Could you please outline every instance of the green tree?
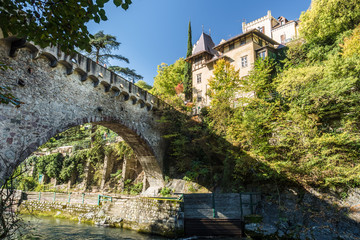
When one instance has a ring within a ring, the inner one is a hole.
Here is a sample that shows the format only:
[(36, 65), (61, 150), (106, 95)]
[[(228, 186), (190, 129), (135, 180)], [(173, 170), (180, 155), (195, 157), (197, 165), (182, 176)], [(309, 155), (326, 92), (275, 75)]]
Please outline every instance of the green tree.
[[(91, 35), (88, 31), (86, 24), (92, 21), (99, 23), (107, 20), (104, 8), (104, 4), (110, 0), (70, 0), (66, 1), (50, 0), (45, 1), (37, 0), (22, 0), (18, 1), (8, 0), (1, 1), (0, 22), (0, 26), (5, 37), (10, 34), (33, 41), (41, 47), (58, 44), (64, 52), (68, 52), (76, 48), (85, 49), (90, 52), (91, 46), (89, 43)], [(131, 3), (131, 0), (112, 0), (115, 5), (126, 10)]]
[[(122, 61), (129, 63), (129, 60), (125, 57), (121, 55), (112, 53), (113, 51), (118, 49), (121, 43), (117, 41), (116, 37), (112, 35), (108, 34), (104, 34), (104, 31), (100, 31), (91, 38), (90, 43), (92, 47), (92, 50), (88, 56), (94, 59), (98, 63), (104, 64), (108, 64), (110, 59), (114, 59)], [(141, 75), (137, 74), (135, 70), (118, 66), (110, 66), (109, 69), (127, 78), (130, 78), (134, 80), (142, 79), (143, 77)]]
[(213, 77), (209, 81), (209, 90), (208, 94), (211, 99), (209, 115), (211, 120), (210, 124), (215, 130), (217, 134), (225, 135), (226, 133), (227, 126), (232, 114), (232, 108), (234, 107), (236, 99), (235, 98), (235, 94), (238, 88), (240, 79), (239, 78), (239, 71), (235, 70), (234, 66), (224, 59), (220, 59), (214, 66)]
[(107, 68), (129, 79), (129, 77), (131, 81), (132, 80), (137, 81), (135, 80), (143, 79), (143, 76), (138, 74), (137, 74), (135, 69), (129, 69), (127, 66), (126, 68), (117, 66), (111, 66)]
[[(184, 86), (185, 99), (187, 100), (191, 100), (192, 98), (192, 67), (191, 63), (187, 62), (185, 64), (185, 72), (183, 84)], [(188, 35), (187, 52), (186, 57), (188, 57), (192, 55), (192, 37), (191, 22), (189, 21), (188, 31)]]
[(91, 53), (90, 51), (89, 57), (93, 58), (98, 63), (105, 64), (106, 62), (107, 64), (109, 59), (115, 59), (129, 63), (129, 60), (125, 57), (121, 55), (116, 54), (112, 54), (112, 51), (118, 49), (121, 43), (117, 41), (116, 37), (112, 35), (108, 34), (104, 34), (103, 30), (98, 32), (99, 33), (94, 34), (94, 35), (90, 40), (90, 44), (92, 48)]
[(147, 91), (150, 91), (152, 88), (153, 87), (145, 82), (146, 81), (141, 80), (137, 82), (136, 81), (135, 85)]
[(255, 62), (254, 67), (249, 73), (249, 75), (240, 79), (238, 89), (240, 96), (237, 100), (237, 105), (234, 109), (234, 114), (228, 122), (228, 129), (227, 134), (228, 138), (240, 145), (247, 150), (254, 148), (262, 151), (262, 153), (266, 152), (270, 149), (269, 140), (270, 134), (273, 129), (273, 125), (272, 124), (277, 115), (277, 111), (279, 102), (273, 84), (273, 80), (275, 68), (275, 64), (274, 59), (266, 58), (264, 59), (259, 59)]
[(358, 25), (357, 28), (355, 28), (351, 36), (344, 39), (344, 43), (345, 44), (341, 45), (342, 49), (342, 55), (345, 57), (360, 56), (360, 25)]
[(360, 0), (312, 0), (311, 9), (301, 14), (300, 19), (301, 22), (300, 29), (301, 36), (309, 43), (313, 43), (325, 45), (330, 45), (334, 43), (338, 35), (350, 29), (352, 29), (360, 23)]
[(175, 88), (181, 83), (184, 75), (185, 69), (185, 62), (183, 58), (179, 58), (174, 64), (168, 65), (164, 63), (158, 66), (157, 75), (154, 79), (154, 86), (150, 91), (153, 95), (157, 96), (171, 104), (178, 106), (184, 105), (182, 99), (178, 96), (177, 96)]
[(61, 172), (63, 162), (63, 158), (62, 154), (58, 153), (53, 153), (55, 154), (46, 155), (42, 156), (37, 159), (36, 166), (37, 172), (40, 173), (45, 174), (51, 178), (54, 178), (59, 179), (60, 172)]
[(272, 88), (272, 80), (274, 75), (275, 69), (275, 62), (273, 59), (266, 57), (268, 58), (262, 59), (260, 58), (255, 62), (253, 70), (251, 70), (249, 75), (241, 79), (242, 91), (248, 92), (252, 92), (259, 98), (269, 98), (271, 93), (273, 92)]

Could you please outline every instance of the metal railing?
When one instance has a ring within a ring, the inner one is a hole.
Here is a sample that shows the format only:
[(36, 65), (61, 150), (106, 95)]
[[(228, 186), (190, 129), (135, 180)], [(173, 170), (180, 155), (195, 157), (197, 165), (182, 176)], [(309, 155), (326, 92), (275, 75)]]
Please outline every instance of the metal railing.
[(108, 201), (112, 202), (112, 197), (110, 196), (100, 195), (99, 193), (98, 197), (98, 201), (97, 205), (99, 206), (102, 200), (103, 201)]

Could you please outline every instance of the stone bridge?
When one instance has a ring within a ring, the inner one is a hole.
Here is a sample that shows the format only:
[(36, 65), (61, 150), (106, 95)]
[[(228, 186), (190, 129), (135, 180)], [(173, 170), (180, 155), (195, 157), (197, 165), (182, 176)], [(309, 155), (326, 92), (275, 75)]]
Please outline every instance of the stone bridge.
[(144, 170), (150, 186), (149, 192), (163, 185), (162, 169), (165, 143), (161, 136), (159, 120), (162, 110), (169, 107), (157, 98), (88, 58), (80, 54), (75, 54), (68, 56), (55, 47), (42, 49), (28, 42), (11, 37), (6, 39), (0, 39), (0, 61), (11, 67), (13, 70), (0, 71), (0, 84), (11, 87), (12, 93), (24, 103), (18, 109), (11, 105), (0, 104), (0, 186), (19, 164), (43, 144), (55, 135), (75, 126), (87, 123), (102, 125), (116, 132), (133, 148)]

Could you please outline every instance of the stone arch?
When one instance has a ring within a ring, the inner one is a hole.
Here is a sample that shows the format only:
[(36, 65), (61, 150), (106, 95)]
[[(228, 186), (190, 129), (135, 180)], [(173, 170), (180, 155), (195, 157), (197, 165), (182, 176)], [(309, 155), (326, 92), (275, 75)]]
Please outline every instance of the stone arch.
[(101, 81), (100, 84), (102, 84), (104, 87), (105, 92), (109, 92), (111, 88), (111, 85), (105, 81)]
[(138, 102), (136, 103), (140, 105), (140, 108), (144, 108), (146, 105), (144, 101), (140, 99), (137, 101)]
[(80, 75), (80, 79), (81, 81), (85, 81), (87, 78), (88, 77), (85, 71), (80, 68), (75, 68), (74, 71), (75, 72), (79, 74)]
[[(133, 85), (120, 77), (113, 83), (114, 76), (107, 70), (81, 55), (69, 57), (59, 52), (59, 48), (39, 50), (46, 58), (33, 58), (33, 53), (17, 48), (15, 57), (9, 57), (9, 49), (11, 45), (6, 41), (0, 40), (0, 60), (15, 70), (11, 73), (0, 71), (0, 78), (4, 84), (12, 86), (14, 95), (25, 103), (19, 109), (9, 105), (0, 104), (0, 131), (3, 135), (0, 139), (0, 181), (2, 181), (14, 170), (17, 165), (54, 135), (64, 131), (71, 127), (87, 123), (92, 123), (102, 125), (116, 132), (134, 149), (145, 172), (149, 183), (152, 190), (163, 186), (162, 169), (165, 143), (160, 130), (159, 113), (151, 111), (153, 103), (161, 101), (150, 94), (142, 92), (135, 93), (137, 97), (126, 87)], [(148, 107), (140, 108), (136, 103), (139, 98)], [(30, 65), (35, 71), (31, 74), (27, 74), (25, 67)], [(23, 79), (27, 84), (23, 86), (16, 85), (17, 79)], [(49, 62), (61, 62), (57, 59), (61, 59), (62, 64), (58, 64), (54, 67), (49, 65)], [(115, 94), (104, 93), (104, 87), (112, 90)], [(74, 66), (74, 71), (69, 72), (69, 66)], [(97, 77), (101, 69), (101, 80)]]
[(60, 60), (59, 62), (58, 60), (59, 64), (63, 64), (61, 65), (65, 66), (66, 70), (66, 74), (69, 75), (73, 73), (73, 68), (72, 64), (64, 60)]
[(16, 155), (17, 160), (16, 164), (12, 166), (13, 168), (17, 166), (51, 138), (55, 136), (56, 134), (61, 133), (73, 127), (89, 123), (106, 127), (118, 134), (133, 150), (145, 173), (147, 180), (149, 183), (150, 187), (147, 192), (152, 193), (157, 190), (158, 187), (163, 185), (162, 167), (160, 161), (159, 163), (154, 151), (148, 142), (134, 129), (132, 129), (124, 123), (121, 119), (90, 117), (88, 118), (84, 118), (72, 120), (67, 123), (65, 123), (60, 128), (54, 129), (44, 132), (42, 136), (37, 139), (33, 143), (28, 146), (19, 146), (23, 148), (18, 150), (19, 154)]
[(120, 89), (117, 87), (113, 86), (112, 88), (111, 86), (111, 90), (114, 96), (116, 97), (120, 95)]

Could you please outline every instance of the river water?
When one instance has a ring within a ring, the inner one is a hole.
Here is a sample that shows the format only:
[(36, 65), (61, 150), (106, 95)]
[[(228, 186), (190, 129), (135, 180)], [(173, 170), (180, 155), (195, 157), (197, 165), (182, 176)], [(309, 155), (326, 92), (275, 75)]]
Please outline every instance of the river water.
[(151, 235), (141, 234), (134, 231), (118, 228), (110, 228), (91, 225), (68, 220), (48, 217), (23, 216), (23, 220), (28, 223), (28, 227), (24, 231), (25, 236), (18, 239), (39, 240), (108, 240), (113, 240), (124, 239), (129, 240), (133, 239), (146, 240), (152, 239), (157, 240), (165, 240), (166, 238)]
[[(129, 240), (164, 240), (169, 239), (159, 236), (139, 233), (130, 230), (118, 228), (101, 227), (69, 220), (49, 217), (23, 216), (23, 219), (27, 225), (26, 229), (21, 231), (24, 236), (16, 238), (23, 240), (120, 240), (124, 239)], [(206, 239), (216, 239), (229, 240), (240, 239), (238, 238), (230, 238), (210, 237), (206, 238), (200, 237), (193, 237), (189, 238), (184, 238), (181, 240)]]

